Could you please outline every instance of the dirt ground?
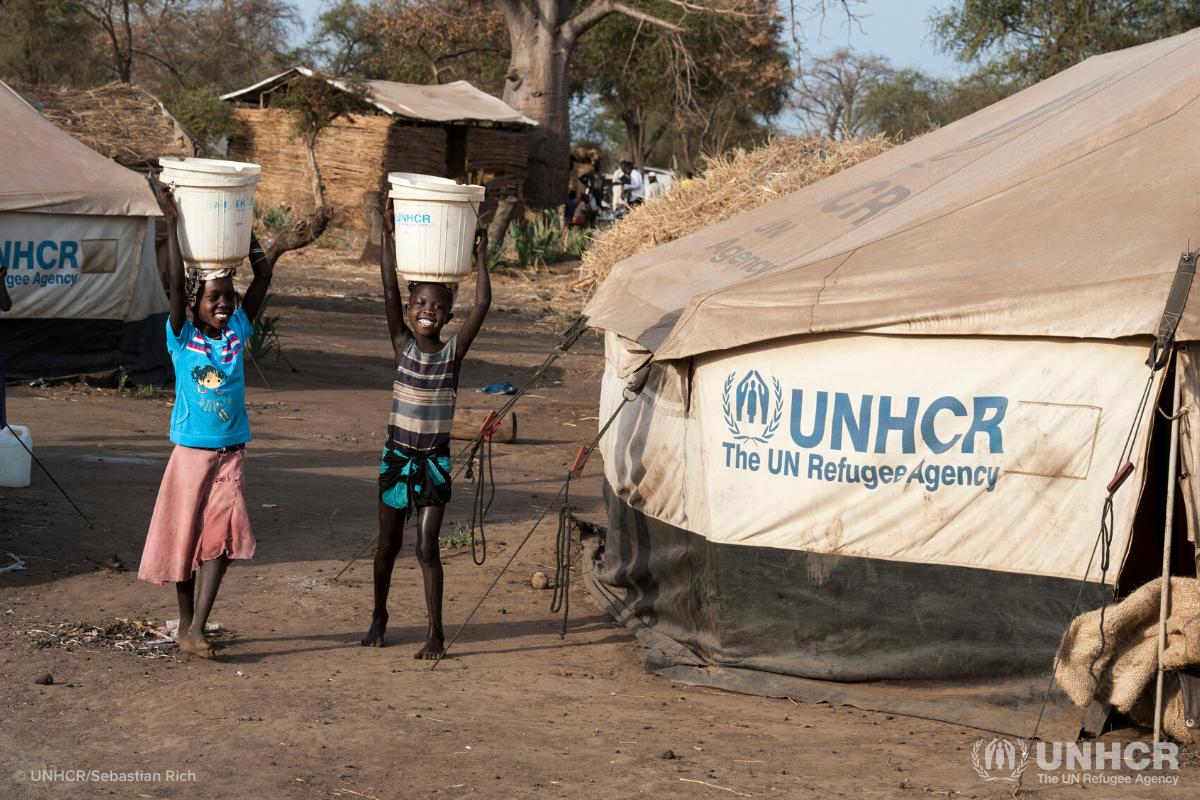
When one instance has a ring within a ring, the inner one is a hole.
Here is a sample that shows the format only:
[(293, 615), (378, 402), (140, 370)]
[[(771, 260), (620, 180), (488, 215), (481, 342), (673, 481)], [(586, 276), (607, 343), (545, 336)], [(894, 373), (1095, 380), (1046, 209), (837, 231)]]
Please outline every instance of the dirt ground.
[[(983, 781), (972, 768), (971, 749), (983, 732), (919, 719), (744, 696), (678, 684), (644, 672), (642, 646), (590, 603), (578, 580), (571, 586), (569, 635), (560, 639), (548, 592), (530, 588), (532, 571), (552, 571), (555, 509), (530, 540), (437, 671), (410, 658), (424, 640), (425, 615), (411, 537), (396, 565), (387, 649), (360, 648), (371, 609), (370, 554), (335, 583), (332, 576), (375, 535), (376, 477), (389, 406), (392, 369), (377, 270), (332, 252), (311, 250), (280, 262), (270, 313), (279, 314), (287, 360), (246, 372), (253, 439), (248, 449), (246, 494), (258, 543), (256, 558), (230, 567), (211, 619), (225, 629), (215, 663), (181, 655), (171, 646), (113, 645), (135, 628), (118, 620), (162, 622), (177, 615), (173, 589), (136, 580), (137, 563), (167, 456), (170, 392), (146, 396), (80, 387), (9, 387), (9, 420), (31, 426), (37, 453), (96, 526), (91, 531), (36, 468), (30, 488), (0, 490), (0, 555), (18, 553), (29, 569), (0, 575), (0, 798), (90, 795), (163, 798), (403, 798), (427, 796), (622, 798), (646, 795), (687, 797), (1007, 797), (1011, 785)], [(487, 532), (493, 544), (482, 568), (462, 548), (445, 551), (447, 633), (455, 631), (556, 490), (577, 447), (594, 436), (603, 340), (589, 332), (518, 405), (520, 443), (495, 446), (497, 493)], [(569, 290), (571, 263), (537, 276), (500, 276), (492, 313), (463, 368), (458, 413), (477, 420), (503, 401), (474, 389), (527, 378), (555, 344), (555, 334), (584, 302)], [(1181, 752), (1177, 786), (1048, 786), (1031, 762), (1025, 786), (1045, 797), (1196, 797), (1200, 765), (1194, 747)], [(579, 517), (602, 521), (599, 462), (571, 487)], [(471, 485), (459, 478), (443, 532), (470, 518)], [(112, 637), (89, 641), (80, 625), (115, 626)], [(1102, 738), (1127, 742), (1145, 732), (1117, 729)], [(47, 782), (44, 770), (89, 771), (86, 782), (66, 772)], [(115, 553), (129, 571), (106, 568)], [(43, 673), (53, 674), (53, 686), (34, 683)]]

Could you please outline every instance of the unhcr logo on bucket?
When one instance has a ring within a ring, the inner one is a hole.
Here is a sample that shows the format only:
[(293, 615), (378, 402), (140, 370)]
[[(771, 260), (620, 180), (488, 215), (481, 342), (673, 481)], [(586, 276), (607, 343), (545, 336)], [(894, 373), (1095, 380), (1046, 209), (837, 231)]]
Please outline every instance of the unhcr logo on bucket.
[[(919, 484), (927, 493), (966, 486), (994, 492), (1001, 470), (990, 456), (1004, 454), (1003, 424), (1010, 401), (998, 396), (921, 398), (866, 394), (853, 397), (848, 393), (805, 389), (790, 389), (790, 415), (785, 415), (785, 392), (779, 380), (751, 369), (741, 375), (731, 372), (723, 382), (722, 409), (729, 440), (723, 442), (725, 467), (813, 481), (858, 484), (869, 491), (888, 484)], [(903, 458), (917, 453), (918, 433), (925, 452), (921, 458)], [(785, 418), (787, 435), (774, 438)], [(769, 444), (766, 454), (756, 451), (757, 446)], [(787, 448), (788, 436), (797, 449)]]
[(397, 225), (413, 227), (421, 227), (432, 225), (431, 215), (426, 213), (412, 212), (407, 212), (397, 209), (395, 212), (395, 221)]
[[(1173, 743), (1117, 742), (1038, 742), (1035, 749), (1037, 766), (1041, 771), (1037, 776), (1037, 784), (1047, 786), (1129, 785), (1154, 786), (1177, 785), (1180, 776), (1168, 773), (1178, 770), (1178, 745)], [(1024, 741), (995, 738), (989, 741), (980, 737), (970, 750), (972, 768), (981, 779), (991, 783), (1000, 782), (1016, 784), (1029, 766), (1030, 750)]]

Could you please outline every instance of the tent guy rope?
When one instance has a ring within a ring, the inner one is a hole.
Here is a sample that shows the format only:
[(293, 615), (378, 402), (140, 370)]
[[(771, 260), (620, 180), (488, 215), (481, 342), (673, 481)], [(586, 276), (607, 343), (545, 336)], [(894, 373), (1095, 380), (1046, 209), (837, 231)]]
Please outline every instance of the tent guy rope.
[[(591, 453), (627, 404), (637, 399), (645, 385), (649, 374), (649, 358), (631, 377), (626, 386), (620, 403), (589, 445), (581, 447), (563, 483), (516, 548), (508, 560), (455, 633), (431, 667), (431, 671), (436, 668), (503, 575), (559, 498), (568, 492), (571, 479), (580, 476)], [(552, 613), (556, 613), (559, 607), (564, 609), (563, 633), (559, 636), (565, 636), (567, 603), (565, 598), (566, 586), (560, 598), (557, 586), (552, 601)], [(561, 542), (561, 526), (558, 553), (569, 552), (569, 526), (566, 535), (566, 546)], [(564, 509), (569, 517), (569, 505), (565, 503)]]
[(86, 525), (89, 529), (94, 529), (94, 525), (70, 497), (50, 472), (44, 465), (31, 451), (7, 422), (3, 425), (21, 445), (47, 476), (59, 491), (85, 521)]
[[(1101, 648), (1089, 667), (1089, 672), (1098, 690), (1099, 682), (1094, 672), (1095, 665), (1105, 650), (1104, 615), (1110, 600), (1105, 586), (1107, 572), (1110, 567), (1111, 546), (1115, 524), (1112, 498), (1135, 470), (1132, 460), (1133, 449), (1153, 386), (1155, 374), (1167, 366), (1176, 352), (1175, 335), (1187, 301), (1195, 273), (1200, 251), (1190, 251), (1190, 239), (1189, 250), (1181, 255), (1160, 322), (1158, 334), (1145, 364), (1151, 369), (1118, 462), (1118, 466), (1108, 486), (1102, 510), (1100, 528), (1087, 565), (1080, 580), (1080, 586), (1067, 621), (1064, 636), (1077, 615), (1083, 592), (1098, 550), (1101, 556), (1101, 583), (1103, 595), (1100, 618)], [(1176, 363), (1175, 386), (1175, 403), (1172, 413), (1172, 440), (1170, 460), (1166, 539), (1165, 547), (1169, 548), (1174, 497), (1174, 476), (1178, 443), (1179, 393), (1178, 365)], [(1035, 726), (1029, 738), (1031, 744), (1037, 737), (1064, 652), (1061, 645), (1056, 655)], [(1162, 651), (1160, 646), (1158, 684), (1160, 688), (1155, 710), (1155, 742), (1158, 742), (1161, 713)], [(1164, 620), (1169, 596), (1169, 552), (1164, 557), (1164, 587), (1162, 604)], [(1024, 773), (1019, 776), (1014, 793), (1022, 788)], [(1181, 351), (1187, 345), (1179, 345)]]
[[(553, 363), (563, 356), (574, 345), (587, 329), (587, 317), (580, 315), (560, 337), (560, 341), (533, 374), (499, 410), (489, 412), (476, 435), (451, 459), (456, 462), (470, 449), (471, 454), (468, 460), (461, 463), (452, 476), (451, 481), (457, 478), (465, 466), (475, 463), (479, 449), (485, 440), (488, 444), (488, 473), (490, 478), (491, 471), (490, 454), (491, 436), (499, 430), (501, 421), (512, 409), (516, 403)], [(476, 510), (483, 509), (479, 519), (482, 540), (482, 517), (490, 508), (491, 500), (482, 508), (483, 480), (483, 470), (480, 462), (480, 481), (476, 487)], [(339, 572), (332, 580), (337, 581), (378, 539), (378, 533)], [(472, 525), (472, 555), (475, 560), (474, 537), (473, 533), (475, 518), (473, 514)], [(483, 558), (474, 561), (480, 566), (486, 559), (486, 542), (483, 546)], [(470, 469), (467, 477), (471, 477)]]

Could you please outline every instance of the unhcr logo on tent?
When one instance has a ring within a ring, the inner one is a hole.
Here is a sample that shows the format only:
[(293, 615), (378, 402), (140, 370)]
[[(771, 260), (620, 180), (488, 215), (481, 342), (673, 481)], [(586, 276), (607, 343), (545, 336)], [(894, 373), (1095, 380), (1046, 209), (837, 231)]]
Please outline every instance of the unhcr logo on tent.
[(779, 379), (772, 378), (774, 390), (773, 396), (765, 380), (757, 370), (751, 370), (735, 385), (737, 373), (730, 373), (724, 384), (723, 407), (725, 420), (734, 440), (767, 443), (779, 427), (783, 409), (783, 394)]
[[(997, 396), (972, 397), (966, 402), (948, 395), (926, 402), (919, 397), (907, 397), (902, 414), (894, 397), (863, 394), (856, 406), (848, 393), (816, 391), (808, 419), (803, 419), (805, 390), (792, 389), (788, 434), (798, 450), (787, 447), (786, 436), (772, 442), (784, 416), (782, 387), (778, 378), (765, 379), (759, 371), (752, 368), (743, 374), (729, 373), (722, 386), (722, 413), (730, 438), (720, 443), (725, 450), (725, 467), (753, 472), (765, 468), (770, 474), (814, 481), (858, 484), (871, 491), (883, 485), (919, 483), (927, 493), (946, 487), (971, 487), (994, 491), (1002, 469), (990, 457), (1004, 453), (1003, 423), (1009, 403), (1008, 398)], [(917, 454), (918, 432), (925, 452), (918, 460), (883, 461), (899, 447), (901, 457)], [(765, 455), (755, 452), (749, 443), (771, 444)], [(853, 453), (871, 454), (856, 459)]]

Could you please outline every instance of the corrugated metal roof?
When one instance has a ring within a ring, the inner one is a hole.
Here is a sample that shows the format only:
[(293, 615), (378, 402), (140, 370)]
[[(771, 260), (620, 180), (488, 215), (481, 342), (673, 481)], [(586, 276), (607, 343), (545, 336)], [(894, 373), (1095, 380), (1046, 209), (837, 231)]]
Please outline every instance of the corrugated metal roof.
[[(537, 122), (523, 115), (499, 99), (482, 91), (465, 81), (436, 85), (418, 85), (387, 81), (372, 80), (366, 82), (372, 93), (372, 104), (385, 113), (412, 119), (436, 122), (485, 122), (530, 125), (537, 125)], [(301, 75), (313, 77), (315, 72), (303, 67), (296, 67), (241, 90), (221, 96), (223, 100), (246, 100), (274, 90)], [(327, 79), (330, 84), (342, 89), (348, 89), (344, 82), (334, 79)]]

